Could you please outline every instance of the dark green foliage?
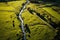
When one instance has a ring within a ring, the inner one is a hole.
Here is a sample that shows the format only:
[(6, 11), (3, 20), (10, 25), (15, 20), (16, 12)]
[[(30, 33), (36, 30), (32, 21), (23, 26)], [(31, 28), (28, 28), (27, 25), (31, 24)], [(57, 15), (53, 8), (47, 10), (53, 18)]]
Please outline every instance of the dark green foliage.
[(26, 30), (28, 33), (32, 33), (31, 32), (28, 25), (26, 23), (25, 26)]
[(54, 38), (54, 40), (60, 40), (60, 29), (57, 33), (57, 34)]
[(42, 0), (45, 2), (60, 2), (60, 0)]
[(4, 2), (13, 1), (17, 1), (15, 0), (0, 0), (0, 2)]

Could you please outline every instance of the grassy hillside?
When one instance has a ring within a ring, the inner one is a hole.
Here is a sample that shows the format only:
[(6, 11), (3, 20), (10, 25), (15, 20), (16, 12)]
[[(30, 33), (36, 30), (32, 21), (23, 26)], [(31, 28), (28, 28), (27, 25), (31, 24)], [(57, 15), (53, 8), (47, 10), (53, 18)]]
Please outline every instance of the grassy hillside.
[[(52, 6), (52, 4), (47, 4), (43, 3), (39, 4), (31, 3), (27, 5), (25, 10), (24, 11), (22, 15), (24, 22), (24, 24), (26, 35), (27, 40), (53, 40), (54, 38), (57, 34), (58, 30), (57, 30), (60, 26), (59, 25), (60, 21), (59, 17), (60, 18), (59, 14), (60, 16), (60, 12), (55, 10), (58, 10), (59, 7), (57, 6)], [(20, 1), (13, 1), (6, 3), (8, 4), (1, 2), (0, 3), (0, 40), (22, 40), (23, 36), (21, 29), (21, 27), (19, 19), (18, 20), (17, 16), (19, 13), (23, 3), (24, 3), (26, 2), (22, 0)], [(59, 10), (60, 10), (60, 9), (59, 8)]]

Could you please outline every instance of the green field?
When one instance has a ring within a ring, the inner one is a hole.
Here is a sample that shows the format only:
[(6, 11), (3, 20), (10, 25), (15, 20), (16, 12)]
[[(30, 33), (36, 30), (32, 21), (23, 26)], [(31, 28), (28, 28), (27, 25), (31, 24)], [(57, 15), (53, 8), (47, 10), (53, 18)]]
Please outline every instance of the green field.
[[(22, 15), (24, 21), (24, 25), (26, 33), (26, 39), (29, 40), (54, 40), (54, 37), (59, 34), (56, 33), (60, 30), (57, 30), (58, 26), (59, 28), (58, 23), (60, 23), (60, 18), (59, 20), (60, 16), (59, 17), (60, 13), (58, 11), (53, 10), (53, 7), (55, 9), (56, 8), (58, 10), (59, 7), (53, 6), (47, 7), (46, 4), (37, 4), (31, 3), (27, 5), (25, 10), (24, 11)], [(21, 8), (23, 3), (24, 3), (26, 2), (22, 0), (20, 1), (15, 1), (6, 3), (8, 4), (1, 2), (0, 3), (0, 40), (22, 40), (23, 35), (21, 29), (22, 28), (18, 26), (20, 26), (20, 21), (18, 19), (16, 14), (19, 14)], [(51, 22), (50, 20), (49, 22), (49, 18), (51, 18), (52, 22), (56, 23), (57, 27), (56, 30), (51, 24), (50, 26)], [(45, 18), (43, 19), (37, 15), (36, 14), (37, 14), (41, 15)], [(31, 11), (32, 9), (33, 14), (29, 12), (28, 8), (30, 8)], [(29, 29), (26, 28), (26, 23), (27, 25)], [(42, 6), (42, 7), (41, 8), (41, 6)], [(44, 15), (45, 14), (47, 15)], [(44, 21), (44, 19), (45, 19), (45, 20)], [(47, 21), (46, 22), (46, 20), (47, 20)]]

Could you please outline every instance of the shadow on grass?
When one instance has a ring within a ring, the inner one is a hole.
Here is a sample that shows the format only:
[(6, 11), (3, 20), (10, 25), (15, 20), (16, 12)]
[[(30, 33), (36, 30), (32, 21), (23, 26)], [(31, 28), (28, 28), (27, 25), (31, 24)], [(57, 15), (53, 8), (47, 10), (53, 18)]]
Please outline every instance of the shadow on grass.
[[(48, 21), (47, 21), (47, 19), (45, 19), (45, 15), (47, 15), (47, 14), (44, 14), (42, 15), (34, 10), (32, 10), (29, 8), (27, 9), (31, 14), (35, 14), (33, 12), (35, 12), (37, 16), (39, 17), (48, 23), (47, 23), (50, 24), (52, 27), (56, 29), (57, 27), (59, 27), (59, 25), (60, 23), (57, 24), (51, 20), (51, 18), (48, 18)], [(48, 15), (49, 16), (50, 14)], [(49, 21), (49, 22), (48, 22)]]

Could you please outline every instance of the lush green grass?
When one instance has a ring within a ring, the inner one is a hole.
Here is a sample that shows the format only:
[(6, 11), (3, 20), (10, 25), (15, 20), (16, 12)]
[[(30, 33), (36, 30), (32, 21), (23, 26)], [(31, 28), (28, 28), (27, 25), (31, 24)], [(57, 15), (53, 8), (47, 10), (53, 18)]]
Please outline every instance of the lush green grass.
[(48, 7), (44, 7), (46, 8), (42, 8), (45, 10), (53, 16), (59, 20), (60, 20), (60, 15), (55, 11), (51, 8)]
[[(15, 1), (13, 2), (8, 2), (8, 4), (2, 3), (0, 3), (0, 40), (16, 40), (20, 38), (21, 39), (23, 34), (22, 33), (21, 28), (19, 28), (20, 22), (17, 18), (16, 13), (19, 13), (19, 9), (21, 9), (22, 5), (25, 1)], [(43, 12), (43, 9), (38, 7), (37, 5), (30, 3), (26, 8), (23, 13), (22, 16), (24, 21), (24, 25), (27, 24), (29, 29), (31, 33), (26, 32), (27, 34), (26, 35), (28, 40), (52, 40), (56, 34), (56, 30), (50, 28), (49, 25), (46, 25), (45, 22), (43, 22), (40, 18), (35, 15), (31, 14), (27, 9), (29, 7), (34, 10), (35, 10), (40, 13), (41, 13), (42, 16)], [(52, 10), (52, 13), (54, 13), (55, 18), (56, 16), (55, 11)], [(14, 20), (14, 25), (16, 26), (13, 26), (13, 22)], [(52, 9), (47, 9), (45, 10), (50, 10)], [(31, 35), (30, 36), (30, 37), (27, 36)], [(47, 12), (48, 12), (49, 11), (47, 11)], [(50, 14), (50, 11), (49, 12)], [(57, 15), (58, 17), (58, 14)], [(26, 30), (27, 30), (27, 29), (26, 28)]]
[[(35, 15), (30, 14), (27, 10), (25, 10), (22, 15), (24, 19), (24, 24), (28, 24), (28, 28), (29, 27), (31, 32), (30, 35), (32, 37), (27, 37), (28, 40), (52, 40), (55, 35), (55, 31), (52, 29), (50, 29), (50, 27), (46, 25), (45, 24), (42, 20), (38, 19), (40, 18)], [(39, 24), (38, 25), (38, 23), (39, 23)], [(27, 31), (27, 33), (28, 33), (28, 32)], [(52, 34), (52, 32), (53, 32), (53, 33)]]

